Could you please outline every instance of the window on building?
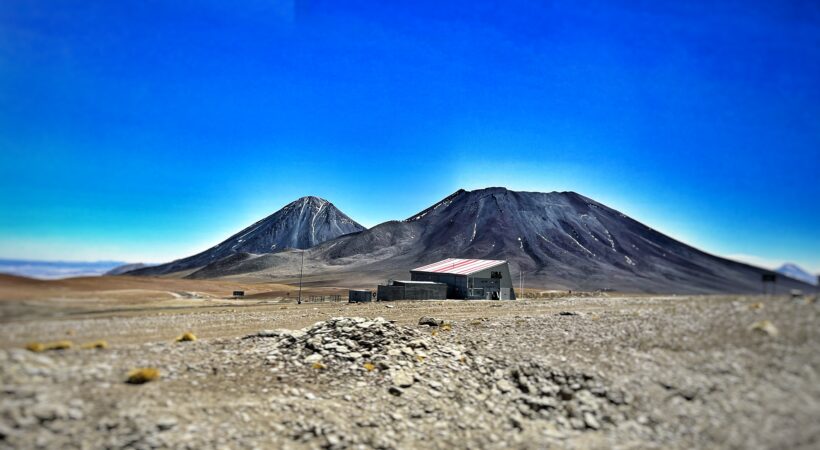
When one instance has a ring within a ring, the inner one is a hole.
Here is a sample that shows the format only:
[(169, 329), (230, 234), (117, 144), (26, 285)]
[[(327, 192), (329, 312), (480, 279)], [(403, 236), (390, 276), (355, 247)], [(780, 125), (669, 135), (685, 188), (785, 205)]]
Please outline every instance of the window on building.
[(495, 271), (491, 272), (491, 278), (496, 279), (501, 279), (502, 277), (502, 275), (500, 271)]

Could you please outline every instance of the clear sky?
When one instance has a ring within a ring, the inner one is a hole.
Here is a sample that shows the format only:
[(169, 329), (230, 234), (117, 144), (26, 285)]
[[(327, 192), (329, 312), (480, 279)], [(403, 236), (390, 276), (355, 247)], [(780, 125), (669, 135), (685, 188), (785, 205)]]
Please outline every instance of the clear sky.
[(366, 226), (410, 216), (459, 188), (496, 186), (535, 191), (573, 190), (604, 203), (663, 232), (706, 251), (773, 266), (788, 260), (820, 273), (820, 4), (815, 1), (484, 1), (215, 1), (5, 0), (0, 3), (0, 257), (76, 260), (164, 261), (201, 251), (302, 195), (320, 195)]

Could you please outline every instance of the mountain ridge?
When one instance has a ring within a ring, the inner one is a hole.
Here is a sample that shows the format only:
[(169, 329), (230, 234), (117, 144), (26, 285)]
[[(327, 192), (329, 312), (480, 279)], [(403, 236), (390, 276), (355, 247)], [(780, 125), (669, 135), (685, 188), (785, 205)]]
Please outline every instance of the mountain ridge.
[[(513, 273), (521, 272), (531, 286), (559, 289), (612, 289), (621, 291), (679, 293), (759, 292), (761, 275), (770, 271), (719, 257), (687, 245), (594, 200), (572, 191), (543, 193), (511, 191), (501, 186), (470, 191), (460, 189), (406, 219), (383, 222), (369, 229), (347, 234), (322, 242), (306, 251), (304, 273), (309, 276), (333, 276), (334, 282), (354, 284), (362, 280), (376, 280), (406, 276), (410, 269), (450, 257), (509, 260)], [(297, 276), (300, 261), (292, 251), (273, 254), (250, 254), (209, 262), (185, 276), (192, 278), (211, 278), (236, 275), (286, 278)]]
[(127, 272), (130, 275), (160, 275), (200, 268), (234, 255), (246, 255), (274, 253), (291, 249), (305, 249), (342, 235), (361, 231), (366, 229), (338, 209), (330, 202), (317, 196), (304, 196), (286, 205), (272, 214), (239, 231), (220, 243), (200, 253), (164, 264)]

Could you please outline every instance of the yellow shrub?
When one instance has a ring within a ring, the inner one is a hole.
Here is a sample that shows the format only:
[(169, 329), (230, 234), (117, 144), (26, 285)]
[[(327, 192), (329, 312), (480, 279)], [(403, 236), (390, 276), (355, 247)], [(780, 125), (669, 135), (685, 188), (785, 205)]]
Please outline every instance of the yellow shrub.
[(158, 369), (154, 368), (137, 368), (128, 372), (126, 382), (130, 384), (142, 384), (159, 379), (160, 377), (160, 373)]
[(317, 361), (312, 364), (312, 368), (317, 370), (321, 370), (326, 368), (326, 366), (320, 362)]
[(35, 352), (39, 352), (55, 350), (64, 350), (72, 348), (73, 344), (71, 341), (63, 340), (47, 343), (33, 342), (26, 345), (25, 348), (30, 351)]
[(84, 344), (80, 347), (83, 349), (107, 349), (108, 345), (106, 341), (104, 340), (97, 340), (99, 341), (95, 341)]
[(440, 326), (440, 330), (445, 332), (453, 330), (452, 329), (452, 325), (449, 323), (445, 323)]
[(197, 339), (195, 335), (191, 332), (187, 332), (179, 336), (176, 340), (176, 342), (189, 342), (194, 341)]
[(373, 363), (367, 362), (362, 366), (369, 372), (372, 372), (376, 367)]
[(73, 347), (73, 342), (66, 340), (62, 340), (60, 341), (52, 342), (45, 345), (45, 350), (64, 350), (69, 349)]
[(42, 352), (46, 350), (46, 346), (44, 344), (37, 342), (31, 342), (33, 343), (29, 343), (24, 347), (28, 350), (34, 352)]

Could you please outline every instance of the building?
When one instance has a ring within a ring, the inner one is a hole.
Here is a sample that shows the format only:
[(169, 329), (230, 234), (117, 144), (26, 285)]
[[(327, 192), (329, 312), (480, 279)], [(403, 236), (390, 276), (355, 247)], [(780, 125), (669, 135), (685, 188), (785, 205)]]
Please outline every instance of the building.
[(372, 301), (372, 292), (369, 290), (359, 290), (349, 289), (349, 303), (370, 302)]
[(448, 287), (446, 284), (442, 283), (427, 281), (411, 281), (395, 280), (386, 285), (379, 285), (377, 289), (377, 300), (382, 301), (405, 300), (446, 299)]
[(459, 259), (451, 258), (411, 270), (411, 281), (416, 282), (431, 282), (447, 284), (446, 298), (455, 299), (491, 299), (512, 300), (516, 298), (507, 261), (499, 260)]

